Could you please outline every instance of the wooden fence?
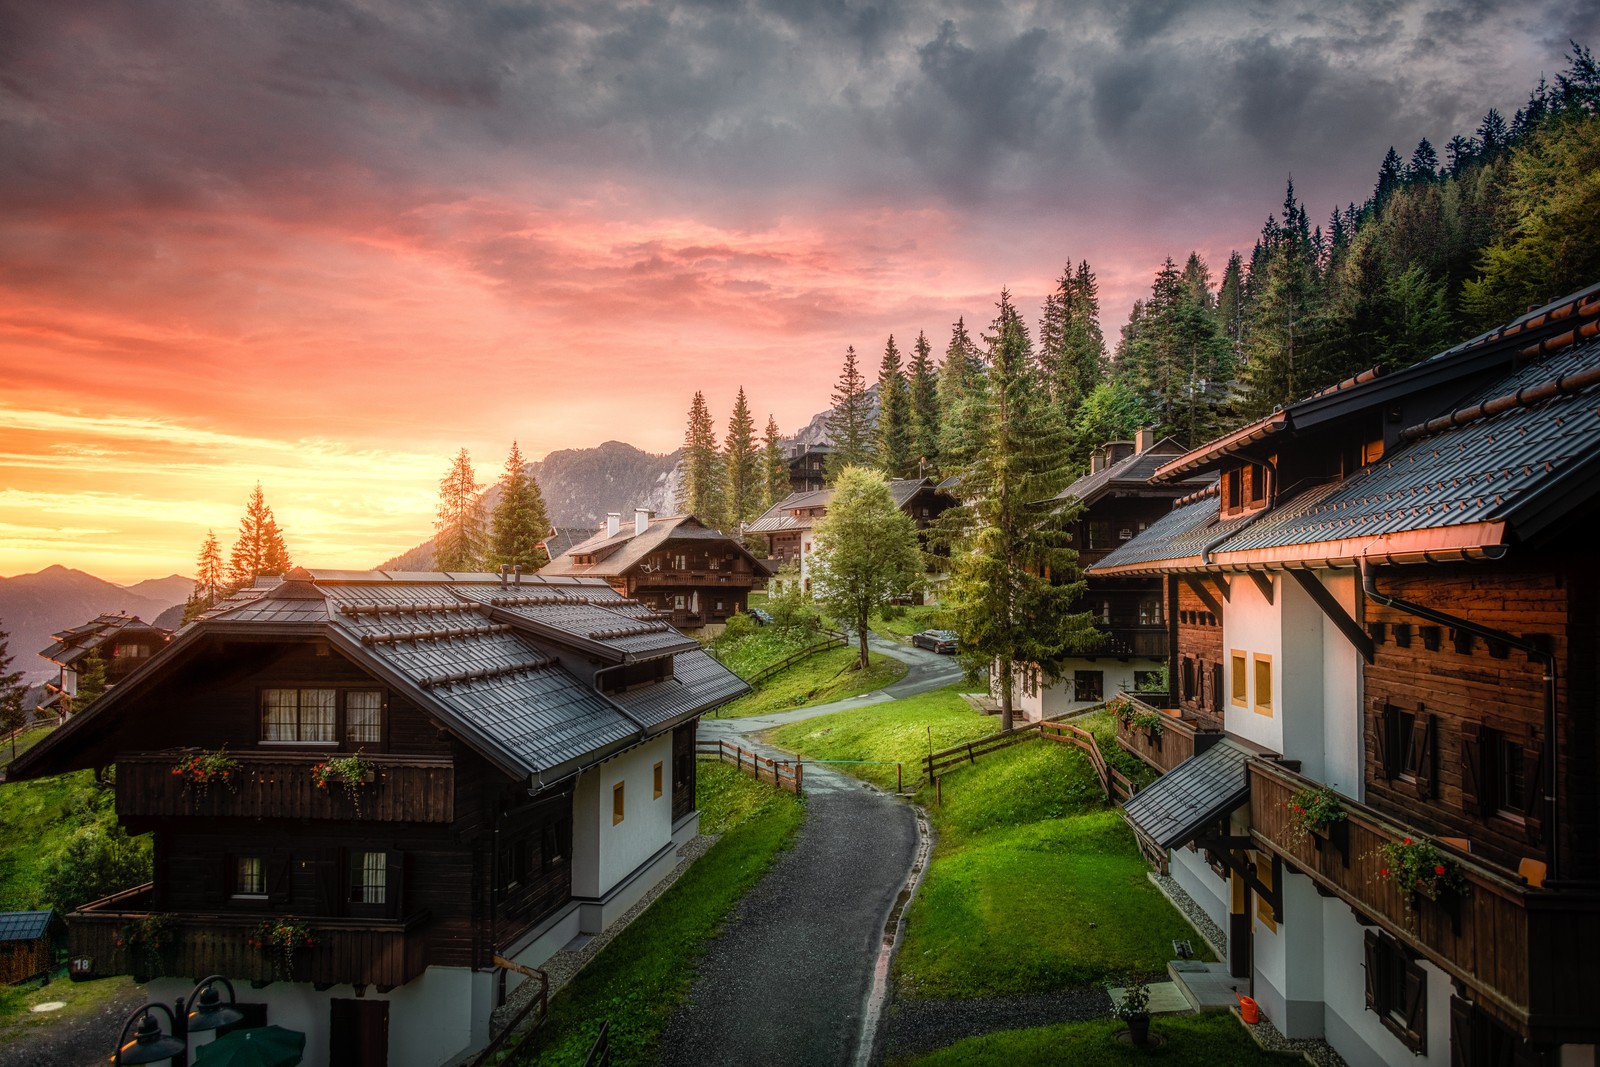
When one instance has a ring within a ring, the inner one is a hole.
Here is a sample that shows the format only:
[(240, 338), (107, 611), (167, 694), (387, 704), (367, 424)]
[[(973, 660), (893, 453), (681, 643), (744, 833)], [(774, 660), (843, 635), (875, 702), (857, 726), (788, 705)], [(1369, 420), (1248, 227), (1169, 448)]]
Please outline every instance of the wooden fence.
[(1040, 723), (1030, 723), (1019, 727), (933, 753), (923, 758), (922, 763), (925, 780), (931, 781), (944, 771), (963, 764), (975, 762), (976, 758), (1027, 740), (1038, 732)]
[(727, 741), (696, 740), (696, 752), (698, 757), (716, 759), (725, 763), (733, 763), (742, 772), (750, 775), (760, 781), (768, 781), (786, 791), (799, 795), (803, 792), (803, 764), (797, 761), (771, 759)]
[(1137, 787), (1127, 776), (1106, 761), (1093, 734), (1082, 728), (1065, 722), (1047, 722), (1040, 724), (1040, 736), (1049, 740), (1074, 746), (1087, 753), (1108, 799), (1115, 803), (1125, 802), (1133, 796)]
[(609, 1067), (612, 1062), (611, 1051), (609, 1045), (609, 1020), (605, 1020), (602, 1025), (599, 1033), (585, 1061), (584, 1067)]
[(823, 631), (826, 639), (814, 643), (742, 680), (753, 686), (757, 685), (787, 668), (824, 651), (846, 646), (848, 642), (845, 634), (835, 631)]
[(530, 981), (539, 981), (539, 993), (530, 997), (527, 1003), (517, 1011), (501, 1030), (471, 1062), (469, 1067), (484, 1067), (492, 1063), (501, 1063), (548, 1020), (549, 977), (546, 971), (528, 968), (496, 955), (492, 960), (496, 966), (522, 974)]

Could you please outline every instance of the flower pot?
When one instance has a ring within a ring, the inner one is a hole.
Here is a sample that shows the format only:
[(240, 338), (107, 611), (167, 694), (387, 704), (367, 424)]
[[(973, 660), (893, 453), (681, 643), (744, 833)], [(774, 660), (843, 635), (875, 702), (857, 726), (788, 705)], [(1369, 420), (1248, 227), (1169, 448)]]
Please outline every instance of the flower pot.
[(1128, 1027), (1130, 1041), (1136, 1046), (1145, 1046), (1149, 1040), (1149, 1031), (1150, 1017), (1147, 1012), (1129, 1016), (1126, 1020)]

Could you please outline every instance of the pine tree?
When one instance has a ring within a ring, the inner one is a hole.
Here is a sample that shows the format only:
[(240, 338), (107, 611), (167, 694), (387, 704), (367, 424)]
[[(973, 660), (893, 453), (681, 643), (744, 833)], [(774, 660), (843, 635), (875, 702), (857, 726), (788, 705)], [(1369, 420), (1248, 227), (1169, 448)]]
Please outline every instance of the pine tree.
[(440, 483), (440, 497), (436, 519), (435, 564), (439, 571), (475, 571), (481, 567), (487, 545), (481, 493), (483, 486), (477, 482), (467, 449), (462, 448), (452, 462), (450, 469)]
[(680, 508), (686, 513), (694, 515), (713, 528), (721, 525), (724, 471), (719, 457), (714, 425), (702, 393), (697, 390), (692, 401), (684, 443), (684, 458), (685, 474)]
[(852, 345), (847, 350), (841, 374), (831, 399), (833, 407), (827, 424), (835, 451), (829, 458), (831, 476), (847, 465), (868, 466), (873, 464), (873, 429), (870, 416), (871, 397), (867, 394), (865, 380), (859, 369), (856, 355)]
[(979, 426), (976, 421), (982, 417), (983, 392), (987, 387), (983, 359), (977, 346), (964, 326), (964, 318), (959, 318), (953, 327), (939, 381), (939, 399), (942, 416), (940, 439), (940, 473), (949, 474), (968, 466), (979, 444)]
[(1425, 137), (1418, 143), (1404, 172), (1404, 180), (1409, 183), (1424, 182), (1433, 182), (1438, 178), (1439, 163), (1436, 151)]
[(1401, 182), (1403, 174), (1402, 162), (1392, 145), (1381, 163), (1371, 202), (1375, 210), (1380, 210)]
[(82, 666), (78, 673), (76, 691), (71, 700), (71, 712), (79, 713), (104, 694), (108, 686), (106, 662), (100, 648), (95, 648), (81, 662)]
[(910, 399), (909, 390), (902, 368), (900, 353), (891, 334), (888, 339), (881, 363), (878, 381), (879, 413), (876, 430), (876, 451), (880, 467), (890, 479), (909, 477), (916, 470), (916, 457), (913, 453)]
[[(1124, 381), (1138, 391), (1154, 416), (1157, 436), (1173, 435), (1190, 445), (1208, 439), (1221, 421), (1221, 409), (1232, 374), (1231, 351), (1214, 315), (1209, 270), (1197, 253), (1192, 253), (1181, 273), (1169, 257), (1157, 275), (1149, 298), (1141, 303), (1139, 315), (1130, 319), (1117, 360)], [(1100, 441), (1079, 441), (1077, 453), (1099, 445)]]
[(1319, 291), (1312, 248), (1304, 227), (1305, 211), (1296, 201), (1291, 180), (1283, 207), (1283, 224), (1263, 232), (1265, 271), (1259, 281), (1253, 276), (1245, 381), (1244, 414), (1259, 418), (1277, 406), (1292, 403), (1316, 387), (1317, 370), (1310, 360), (1309, 342), (1318, 311)]
[(11, 734), (12, 758), (16, 755), (16, 733), (26, 723), (26, 713), (23, 705), (28, 687), (23, 683), (24, 671), (11, 669), (13, 658), (9, 651), (9, 633), (0, 627), (0, 734)]
[(729, 535), (736, 535), (740, 525), (760, 515), (765, 494), (760, 458), (757, 452), (754, 425), (745, 392), (741, 386), (738, 392), (724, 441), (724, 458), (726, 497), (724, 517)]
[(770, 413), (763, 437), (762, 461), (763, 481), (765, 490), (762, 510), (769, 508), (786, 497), (790, 491), (788, 464), (782, 444), (778, 426)]
[(247, 503), (247, 510), (240, 523), (239, 537), (232, 549), (230, 559), (229, 583), (236, 589), (251, 585), (256, 577), (280, 575), (285, 573), (293, 566), (288, 551), (271, 509), (265, 502), (262, 488), (258, 482)]
[(958, 472), (961, 504), (940, 518), (940, 528), (955, 541), (950, 576), (942, 597), (961, 640), (963, 663), (972, 671), (991, 668), (1000, 690), (1001, 730), (1012, 728), (1014, 668), (1020, 664), (1035, 664), (1052, 679), (1059, 676), (1061, 660), (1073, 650), (1089, 647), (1094, 633), (1089, 616), (1070, 610), (1083, 589), (1072, 552), (1067, 546), (1068, 522), (1076, 515), (1055, 499), (1072, 477), (1067, 448), (1069, 438), (1033, 359), (1026, 329), (1007, 294), (1003, 291), (988, 343), (987, 388), (979, 394), (981, 440), (968, 465)]
[(488, 569), (520, 566), (525, 573), (534, 573), (550, 561), (544, 544), (551, 531), (549, 515), (537, 481), (527, 469), (526, 462), (517, 442), (513, 441), (500, 482), (500, 496), (491, 518), (490, 545), (486, 565)]
[(917, 473), (922, 476), (939, 470), (939, 438), (941, 423), (938, 375), (931, 358), (931, 344), (920, 330), (908, 371), (910, 399), (912, 448), (918, 462)]
[(225, 575), (219, 544), (212, 530), (208, 530), (207, 536), (201, 547), (197, 559), (197, 577), (196, 584), (185, 604), (183, 622), (187, 623), (210, 609), (230, 592), (230, 587)]

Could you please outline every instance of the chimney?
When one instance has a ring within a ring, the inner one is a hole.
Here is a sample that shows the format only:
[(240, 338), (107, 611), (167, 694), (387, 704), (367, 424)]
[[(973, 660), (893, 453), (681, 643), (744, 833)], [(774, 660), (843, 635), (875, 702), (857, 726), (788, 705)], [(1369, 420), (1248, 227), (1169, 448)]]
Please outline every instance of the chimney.
[(1146, 425), (1138, 428), (1136, 432), (1136, 452), (1141, 454), (1149, 450), (1155, 443), (1154, 426)]
[(641, 536), (646, 533), (652, 514), (647, 508), (638, 507), (635, 511), (635, 515), (634, 530), (635, 536)]
[(620, 531), (621, 513), (615, 512), (607, 513), (607, 537), (616, 537)]
[(1090, 473), (1098, 473), (1105, 466), (1104, 461), (1104, 454), (1102, 450), (1096, 449), (1090, 453)]
[(1134, 454), (1134, 443), (1125, 440), (1108, 442), (1105, 448), (1106, 458), (1104, 466), (1108, 467), (1121, 462)]

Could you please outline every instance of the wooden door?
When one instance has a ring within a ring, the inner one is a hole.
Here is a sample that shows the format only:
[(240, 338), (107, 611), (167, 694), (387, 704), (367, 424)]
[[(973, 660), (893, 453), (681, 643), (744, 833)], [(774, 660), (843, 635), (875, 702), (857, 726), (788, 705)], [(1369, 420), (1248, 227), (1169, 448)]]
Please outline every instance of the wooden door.
[(389, 1014), (389, 1003), (383, 1000), (333, 999), (331, 1003), (329, 1062), (344, 1067), (388, 1067), (387, 1043)]

